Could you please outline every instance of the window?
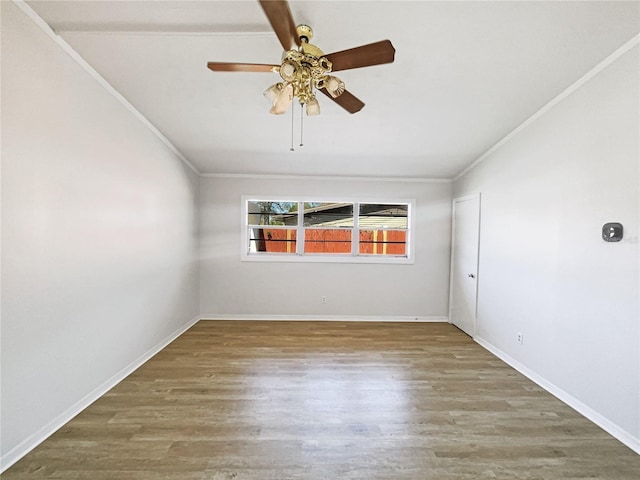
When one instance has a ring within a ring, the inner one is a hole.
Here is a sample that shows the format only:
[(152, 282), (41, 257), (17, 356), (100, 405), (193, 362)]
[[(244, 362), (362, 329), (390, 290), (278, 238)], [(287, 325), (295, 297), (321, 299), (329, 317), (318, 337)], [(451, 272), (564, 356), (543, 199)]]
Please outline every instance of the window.
[(329, 202), (315, 203), (306, 202), (303, 214), (304, 238), (304, 254), (352, 254), (352, 235), (354, 223), (354, 205), (350, 203), (333, 203)]
[(297, 249), (297, 213), (292, 209), (298, 205), (294, 202), (282, 202), (259, 201), (255, 202), (248, 202), (247, 219), (248, 223), (249, 243), (248, 251), (253, 253), (262, 252), (285, 254), (295, 254)]
[(335, 261), (386, 263), (413, 263), (411, 240), (413, 233), (411, 214), (415, 201), (333, 201), (310, 199), (272, 199), (256, 197), (242, 197), (243, 232), (242, 260), (291, 261)]
[(359, 254), (406, 256), (407, 248), (408, 214), (408, 204), (384, 204), (362, 203), (359, 206)]

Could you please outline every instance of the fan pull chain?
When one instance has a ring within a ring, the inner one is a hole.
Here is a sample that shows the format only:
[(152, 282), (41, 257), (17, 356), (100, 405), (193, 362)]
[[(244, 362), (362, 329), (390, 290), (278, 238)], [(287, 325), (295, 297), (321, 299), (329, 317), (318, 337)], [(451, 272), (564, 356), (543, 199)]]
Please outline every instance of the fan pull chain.
[(300, 103), (301, 107), (301, 111), (300, 138), (300, 147), (303, 147), (303, 122), (304, 114), (303, 110), (304, 106), (302, 103)]
[(291, 142), (290, 151), (294, 152), (294, 145), (293, 147), (294, 141), (294, 108), (291, 108), (292, 113), (291, 128)]

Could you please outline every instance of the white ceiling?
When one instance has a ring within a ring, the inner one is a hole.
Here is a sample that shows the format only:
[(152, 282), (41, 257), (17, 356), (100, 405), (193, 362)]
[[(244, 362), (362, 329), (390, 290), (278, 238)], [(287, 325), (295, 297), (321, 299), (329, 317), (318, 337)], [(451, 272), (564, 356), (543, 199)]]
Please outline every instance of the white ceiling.
[(312, 42), (328, 53), (389, 38), (396, 48), (396, 63), (340, 72), (348, 90), (367, 104), (361, 112), (351, 115), (320, 94), (322, 115), (304, 119), (304, 148), (299, 148), (299, 108), (295, 109), (296, 151), (290, 153), (291, 115), (274, 116), (267, 113), (270, 106), (261, 93), (280, 78), (274, 73), (214, 73), (206, 68), (207, 61), (233, 61), (253, 63), (279, 63), (282, 49), (257, 1), (167, 1), (27, 1), (49, 25), (168, 138), (201, 173), (237, 173), (446, 178), (452, 178), (513, 129), (640, 31), (639, 1), (464, 2), (396, 1), (291, 1), (291, 8), (295, 23), (309, 23), (316, 33)]

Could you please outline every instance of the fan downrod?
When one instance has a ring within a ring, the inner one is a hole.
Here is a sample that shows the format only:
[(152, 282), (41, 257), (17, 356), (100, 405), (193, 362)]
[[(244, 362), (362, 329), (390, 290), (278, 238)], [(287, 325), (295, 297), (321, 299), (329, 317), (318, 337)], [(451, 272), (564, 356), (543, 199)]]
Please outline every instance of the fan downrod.
[(296, 33), (301, 43), (309, 43), (313, 36), (313, 31), (311, 27), (305, 24), (301, 24), (296, 27)]

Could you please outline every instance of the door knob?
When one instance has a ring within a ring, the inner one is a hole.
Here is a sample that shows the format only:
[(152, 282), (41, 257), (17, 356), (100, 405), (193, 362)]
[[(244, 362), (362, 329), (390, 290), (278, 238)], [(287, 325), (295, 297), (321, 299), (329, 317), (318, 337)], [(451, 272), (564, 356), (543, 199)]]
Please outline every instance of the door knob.
[(473, 278), (475, 278), (475, 275), (473, 273), (469, 273), (468, 276), (468, 277)]

